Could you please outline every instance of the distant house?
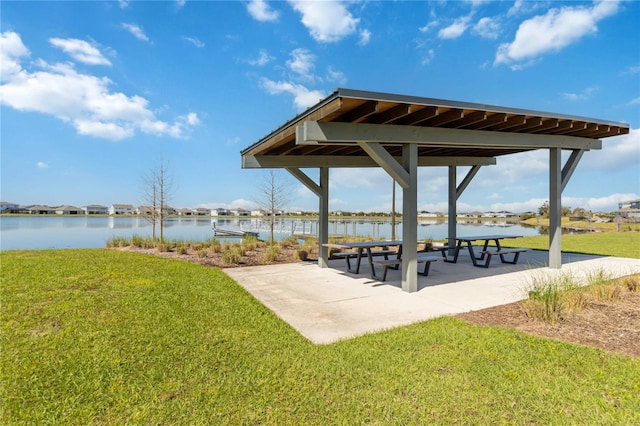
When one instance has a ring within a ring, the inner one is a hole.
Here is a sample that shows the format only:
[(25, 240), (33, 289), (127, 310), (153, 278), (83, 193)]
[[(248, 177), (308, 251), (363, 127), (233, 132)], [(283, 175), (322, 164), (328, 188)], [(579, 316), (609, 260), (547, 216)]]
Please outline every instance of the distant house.
[(150, 215), (152, 214), (154, 209), (153, 208), (152, 206), (147, 206), (141, 205), (135, 209), (135, 214), (142, 215)]
[(253, 217), (257, 217), (266, 216), (267, 214), (267, 212), (265, 210), (261, 209), (252, 209), (250, 215)]
[(196, 216), (209, 216), (211, 213), (211, 209), (205, 208), (196, 208), (194, 211)]
[(55, 213), (59, 215), (79, 215), (84, 214), (84, 211), (80, 208), (74, 206), (64, 205), (65, 206), (60, 206), (55, 208)]
[(170, 206), (166, 205), (162, 208), (164, 216), (165, 215), (175, 215), (178, 213), (176, 209)]
[(109, 213), (109, 209), (107, 206), (97, 205), (86, 205), (88, 206), (83, 206), (82, 209), (85, 215), (90, 215), (105, 214), (105, 215)]
[(129, 204), (112, 204), (110, 208), (109, 209), (109, 214), (112, 215), (117, 215), (134, 214), (134, 209), (133, 205)]
[(236, 209), (231, 209), (230, 211), (231, 215), (236, 216), (250, 216), (250, 211), (247, 210), (242, 208), (238, 208)]
[(507, 211), (498, 211), (500, 212), (496, 212), (494, 217), (501, 218), (517, 218), (519, 215), (515, 213)]
[(438, 216), (436, 213), (434, 213), (427, 211), (421, 211), (419, 212), (418, 213), (418, 217), (425, 218), (434, 218)]
[(15, 210), (16, 210), (20, 207), (18, 204), (6, 202), (2, 201), (4, 202), (0, 202), (0, 213), (11, 213)]
[(216, 208), (211, 210), (211, 216), (227, 216), (231, 215), (231, 212), (229, 210), (222, 208)]
[(33, 205), (35, 206), (31, 206), (27, 207), (29, 214), (43, 215), (50, 214), (55, 214), (55, 209), (47, 206), (37, 205)]
[(180, 208), (175, 210), (178, 216), (194, 216), (195, 214), (195, 213), (192, 209), (184, 208)]
[(636, 220), (640, 220), (640, 199), (635, 199), (637, 200), (632, 200), (619, 203), (619, 207), (618, 214), (622, 217)]

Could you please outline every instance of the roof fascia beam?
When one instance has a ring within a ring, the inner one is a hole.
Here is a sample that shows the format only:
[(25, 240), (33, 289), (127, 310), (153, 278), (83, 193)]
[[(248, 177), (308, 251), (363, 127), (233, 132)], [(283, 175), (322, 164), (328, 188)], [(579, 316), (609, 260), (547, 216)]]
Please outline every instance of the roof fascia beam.
[[(379, 167), (378, 163), (368, 156), (324, 155), (312, 155), (292, 156), (272, 155), (256, 156), (244, 155), (242, 158), (242, 168), (246, 169), (261, 168), (304, 168), (327, 167), (336, 168), (359, 167)], [(496, 165), (496, 157), (470, 157), (445, 156), (441, 157), (418, 157), (418, 167), (450, 166), (449, 165), (463, 166), (486, 165)], [(402, 157), (393, 157), (400, 163)]]
[(302, 171), (300, 169), (291, 167), (287, 167), (286, 170), (297, 179), (318, 197), (322, 196), (322, 191), (321, 186), (317, 184)]
[(594, 149), (601, 149), (601, 140), (586, 138), (556, 135), (516, 133), (427, 127), (412, 126), (340, 123), (308, 121), (303, 124), (301, 131), (296, 132), (296, 144), (306, 145), (338, 143), (347, 145), (362, 142), (393, 143), (397, 144), (412, 143), (440, 146), (502, 148), (506, 147), (536, 149), (548, 148), (577, 149), (585, 150)]
[(573, 150), (570, 156), (562, 169), (561, 176), (561, 182), (560, 193), (563, 192), (571, 177), (584, 153), (584, 150)]
[(408, 188), (410, 184), (410, 175), (394, 157), (390, 155), (380, 143), (360, 142), (359, 144), (362, 149), (381, 167), (404, 189)]

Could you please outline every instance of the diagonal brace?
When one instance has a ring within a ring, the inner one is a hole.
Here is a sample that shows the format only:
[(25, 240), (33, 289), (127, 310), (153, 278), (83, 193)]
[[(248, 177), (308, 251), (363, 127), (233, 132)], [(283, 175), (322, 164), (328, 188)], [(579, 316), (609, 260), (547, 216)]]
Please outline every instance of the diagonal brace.
[(380, 143), (366, 142), (358, 142), (359, 146), (403, 188), (405, 189), (409, 187), (410, 183), (410, 175), (386, 149)]
[(478, 172), (482, 166), (478, 165), (474, 165), (469, 171), (463, 180), (457, 188), (456, 191), (456, 200), (458, 200), (464, 191)]
[(562, 193), (568, 183), (580, 160), (585, 151), (584, 150), (574, 149), (566, 163), (562, 169), (561, 176), (561, 182), (560, 193)]
[(322, 194), (320, 185), (317, 184), (302, 171), (298, 168), (286, 168), (287, 171), (297, 179), (317, 196), (320, 197)]

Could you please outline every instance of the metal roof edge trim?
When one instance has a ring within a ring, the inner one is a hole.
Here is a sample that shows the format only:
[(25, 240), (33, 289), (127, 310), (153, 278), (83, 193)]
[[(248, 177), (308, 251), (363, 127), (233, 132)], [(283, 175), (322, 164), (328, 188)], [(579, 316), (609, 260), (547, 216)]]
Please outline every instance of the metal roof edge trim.
[(241, 151), (241, 155), (243, 155), (248, 151), (259, 145), (264, 141), (267, 140), (289, 126), (307, 116), (311, 114), (315, 111), (319, 109), (323, 106), (329, 103), (340, 96), (338, 95), (339, 89), (332, 91), (334, 92), (323, 99), (313, 106), (308, 108), (304, 111), (298, 114), (265, 136), (261, 138), (256, 142)]
[(577, 121), (592, 122), (599, 124), (626, 128), (630, 130), (630, 125), (627, 123), (563, 114), (515, 108), (510, 108), (485, 104), (446, 100), (442, 99), (368, 91), (344, 88), (337, 88), (329, 95), (304, 111), (298, 114), (268, 134), (239, 152), (243, 155), (278, 133), (336, 99), (341, 97), (368, 100), (395, 102), (411, 104), (440, 106), (463, 109), (476, 109), (491, 112), (524, 115), (538, 116), (542, 117)]
[(579, 116), (541, 111), (507, 107), (485, 104), (423, 97), (357, 90), (344, 88), (338, 88), (336, 91), (339, 97), (346, 97), (367, 100), (371, 100), (406, 103), (434, 106), (439, 106), (456, 108), (461, 109), (476, 109), (490, 112), (538, 116), (546, 118), (551, 118), (566, 119), (578, 121), (594, 122), (599, 124), (622, 127), (629, 127), (628, 123), (619, 122), (589, 117)]

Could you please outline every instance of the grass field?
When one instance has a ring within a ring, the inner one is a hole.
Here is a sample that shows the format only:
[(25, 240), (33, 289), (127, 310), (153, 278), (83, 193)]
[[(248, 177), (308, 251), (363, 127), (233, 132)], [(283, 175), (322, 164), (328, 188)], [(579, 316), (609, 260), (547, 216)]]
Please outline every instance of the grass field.
[(475, 326), (452, 318), (443, 318), (324, 346), (313, 345), (279, 319), (218, 269), (144, 255), (107, 250), (2, 251), (0, 389), (2, 424), (358, 424), (640, 424), (640, 360), (580, 346), (534, 337), (508, 329)]
[[(640, 258), (640, 232), (601, 232), (597, 233), (562, 235), (562, 252), (568, 252), (634, 258)], [(519, 238), (512, 240), (502, 240), (501, 245), (512, 247), (525, 247), (535, 249), (548, 250), (549, 244), (549, 236), (531, 236)]]

